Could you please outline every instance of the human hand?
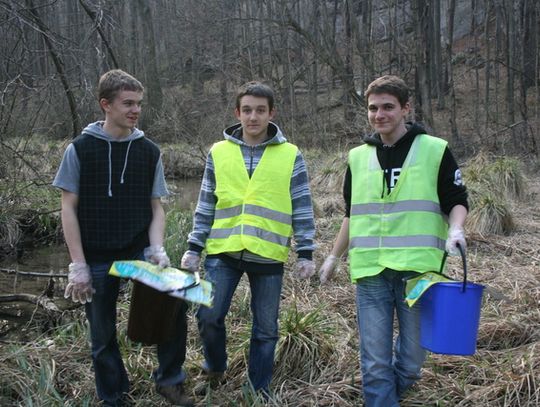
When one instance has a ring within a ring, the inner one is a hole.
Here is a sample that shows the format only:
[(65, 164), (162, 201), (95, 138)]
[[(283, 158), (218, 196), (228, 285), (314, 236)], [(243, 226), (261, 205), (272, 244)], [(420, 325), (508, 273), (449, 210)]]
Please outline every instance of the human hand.
[(307, 279), (311, 277), (315, 272), (315, 265), (313, 261), (305, 258), (300, 258), (297, 260), (296, 267), (297, 273), (299, 278), (302, 279)]
[(325, 260), (319, 271), (319, 276), (321, 284), (324, 284), (330, 280), (333, 276), (335, 272), (338, 261), (338, 257), (334, 255), (330, 254)]
[(157, 245), (152, 245), (144, 249), (144, 256), (146, 260), (152, 263), (157, 265), (162, 268), (170, 267), (170, 260), (163, 246)]
[(92, 287), (92, 279), (90, 269), (87, 263), (79, 262), (69, 263), (68, 283), (65, 290), (64, 295), (66, 299), (71, 297), (72, 301), (81, 303), (82, 304), (88, 303), (92, 301), (92, 295), (95, 291)]
[(201, 259), (200, 255), (198, 252), (191, 250), (187, 250), (182, 257), (181, 262), (181, 268), (192, 272), (196, 272), (199, 270)]
[(456, 225), (451, 225), (448, 231), (448, 237), (446, 241), (446, 251), (451, 255), (457, 256), (461, 254), (457, 246), (459, 244), (465, 253), (466, 249), (466, 242), (463, 227)]

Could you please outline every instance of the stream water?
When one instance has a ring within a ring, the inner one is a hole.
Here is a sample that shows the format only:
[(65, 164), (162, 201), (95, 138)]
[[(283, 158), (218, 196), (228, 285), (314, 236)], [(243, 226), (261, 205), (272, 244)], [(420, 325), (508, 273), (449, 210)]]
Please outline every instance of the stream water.
[[(54, 301), (63, 302), (63, 292), (66, 282), (66, 278), (50, 278), (46, 274), (67, 274), (67, 267), (70, 261), (67, 249), (63, 243), (42, 248), (34, 249), (25, 251), (20, 259), (6, 259), (0, 262), (0, 269), (7, 270), (14, 270), (20, 272), (43, 273), (43, 276), (29, 276), (4, 272), (0, 272), (0, 295), (10, 295), (27, 294), (38, 296), (48, 290), (53, 296)], [(37, 311), (41, 311), (36, 305), (26, 301), (14, 301), (12, 302), (0, 302), (0, 340), (16, 339), (20, 340), (26, 338), (25, 327), (31, 330), (29, 322), (32, 318), (39, 318)], [(166, 210), (173, 208), (179, 208), (192, 211), (197, 201), (200, 184), (200, 179), (187, 179), (167, 183), (172, 196), (164, 200)]]

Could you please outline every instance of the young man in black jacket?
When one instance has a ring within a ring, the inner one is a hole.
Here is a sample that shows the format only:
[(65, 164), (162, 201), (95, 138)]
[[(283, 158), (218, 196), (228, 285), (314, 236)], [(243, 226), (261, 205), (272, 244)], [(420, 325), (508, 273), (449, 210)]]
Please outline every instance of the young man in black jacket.
[[(404, 301), (405, 279), (422, 273), (439, 269), (445, 249), (452, 254), (458, 254), (457, 245), (466, 248), (463, 226), (468, 210), (466, 190), (462, 182), (461, 173), (445, 141), (428, 135), (419, 124), (405, 122), (410, 111), (409, 89), (402, 79), (394, 76), (384, 76), (372, 82), (366, 90), (369, 123), (376, 132), (364, 139), (365, 144), (350, 151), (343, 193), (346, 206), (346, 214), (332, 250), (320, 270), (320, 283), (325, 283), (333, 275), (338, 259), (348, 247), (351, 279), (357, 290), (357, 315), (360, 337), (360, 349), (364, 399), (366, 407), (399, 407), (399, 399), (420, 377), (420, 371), (425, 358), (425, 352), (420, 345), (419, 323), (420, 319), (418, 303), (410, 309)], [(393, 342), (394, 312), (399, 322), (399, 334)]]

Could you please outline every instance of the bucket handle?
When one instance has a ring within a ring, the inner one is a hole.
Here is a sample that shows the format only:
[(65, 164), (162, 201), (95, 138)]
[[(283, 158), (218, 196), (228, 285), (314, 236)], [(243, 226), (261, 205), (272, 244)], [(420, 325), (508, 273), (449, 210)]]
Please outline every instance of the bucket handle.
[[(466, 257), (465, 252), (462, 246), (458, 243), (456, 243), (456, 245), (460, 252), (463, 265), (463, 282), (461, 290), (462, 293), (465, 292), (467, 283), (467, 270)], [(439, 274), (443, 275), (443, 270), (448, 256), (448, 252), (446, 251), (445, 250), (442, 261), (440, 269)]]

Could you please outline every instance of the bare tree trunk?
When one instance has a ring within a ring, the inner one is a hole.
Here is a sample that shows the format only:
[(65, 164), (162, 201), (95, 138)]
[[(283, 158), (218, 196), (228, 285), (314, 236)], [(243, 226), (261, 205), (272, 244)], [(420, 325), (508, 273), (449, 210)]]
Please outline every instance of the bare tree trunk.
[(524, 0), (523, 5), (523, 28), (521, 42), (522, 46), (523, 62), (522, 73), (523, 71), (523, 86), (527, 89), (530, 87), (535, 85), (540, 75), (536, 65), (539, 55), (538, 45), (540, 40), (540, 2), (533, 0)]
[[(536, 141), (540, 139), (540, 29), (536, 23), (535, 35), (536, 41), (536, 57), (534, 63), (535, 70), (534, 77), (534, 82), (536, 90), (536, 97), (535, 116), (536, 128), (533, 135), (534, 145), (537, 147), (535, 148), (537, 158), (539, 153), (538, 148), (539, 142)], [(536, 21), (540, 20), (540, 4), (536, 1), (535, 7), (535, 11)]]
[(358, 44), (358, 52), (361, 57), (363, 69), (362, 82), (362, 89), (365, 89), (370, 82), (374, 79), (375, 73), (373, 53), (372, 34), (372, 16), (373, 12), (372, 5), (372, 0), (360, 0), (361, 18), (361, 27), (358, 31), (358, 35), (359, 39)]
[(515, 104), (514, 99), (515, 67), (517, 67), (516, 60), (516, 28), (515, 19), (517, 14), (515, 8), (519, 1), (511, 0), (506, 0), (507, 24), (508, 25), (506, 40), (507, 44), (506, 55), (507, 79), (506, 100), (508, 116), (508, 122), (512, 125), (515, 121)]
[(352, 16), (352, 7), (351, 0), (345, 0), (344, 9), (345, 31), (345, 60), (343, 80), (344, 79), (343, 87), (345, 98), (344, 118), (346, 123), (353, 123), (355, 115), (354, 100), (352, 94), (356, 92), (354, 83), (353, 58), (353, 29), (352, 27), (354, 16)]
[(440, 0), (433, 0), (433, 55), (432, 64), (434, 67), (432, 79), (437, 98), (437, 109), (444, 109), (444, 95), (445, 91), (444, 76), (444, 68), (442, 56), (441, 40), (442, 36), (441, 29), (441, 5)]
[[(528, 123), (529, 119), (529, 104), (527, 100), (528, 89), (533, 85), (540, 75), (536, 63), (538, 59), (538, 48), (540, 17), (539, 11), (540, 5), (536, 2), (529, 0), (523, 0), (521, 5), (520, 16), (520, 28), (521, 35), (519, 39), (521, 46), (519, 48), (521, 59), (521, 73), (519, 81), (520, 83), (520, 110), (522, 120)], [(531, 151), (538, 156), (538, 149), (535, 134), (535, 130), (531, 127), (530, 132), (532, 148)], [(538, 102), (536, 105), (536, 113), (538, 113)]]
[(108, 54), (111, 59), (114, 68), (120, 68), (114, 52), (112, 49), (102, 28), (100, 18), (98, 18), (98, 14), (92, 10), (85, 0), (79, 0), (79, 4), (80, 4), (88, 16), (93, 22), (100, 37), (107, 50)]
[(433, 121), (432, 117), (428, 63), (428, 50), (430, 46), (426, 33), (428, 32), (429, 7), (426, 0), (414, 0), (415, 29), (416, 47), (416, 87), (415, 91), (416, 95), (417, 103), (415, 111), (420, 121), (424, 121), (428, 126), (432, 126)]
[(145, 72), (145, 78), (144, 83), (148, 90), (148, 104), (150, 109), (146, 109), (141, 125), (143, 128), (151, 125), (155, 119), (157, 113), (161, 110), (163, 102), (163, 93), (160, 82), (159, 70), (157, 65), (156, 44), (153, 21), (152, 11), (148, 3), (144, 0), (138, 0), (138, 8), (143, 36), (144, 40), (143, 53)]
[(229, 63), (228, 59), (229, 55), (229, 48), (228, 46), (231, 42), (232, 34), (230, 24), (226, 23), (230, 18), (230, 12), (233, 6), (230, 1), (223, 1), (221, 5), (221, 16), (223, 21), (222, 25), (221, 46), (221, 63), (220, 86), (220, 94), (223, 105), (226, 106), (228, 101), (227, 83), (230, 81), (227, 74), (229, 70)]
[[(313, 53), (313, 61), (311, 65), (311, 72), (309, 84), (310, 104), (311, 115), (317, 118), (318, 102), (318, 50), (314, 48)], [(320, 28), (321, 24), (320, 17), (320, 0), (313, 0), (313, 5), (312, 30), (314, 34), (314, 42), (320, 45)]]
[[(483, 134), (489, 134), (489, 123), (490, 117), (489, 113), (490, 99), (490, 95), (491, 69), (493, 65), (491, 58), (491, 41), (489, 40), (490, 36), (490, 17), (491, 13), (490, 0), (486, 0), (485, 9), (486, 7), (486, 15), (484, 27), (484, 36), (486, 39), (486, 58), (485, 81), (484, 104), (485, 121), (484, 126), (484, 130)], [(478, 67), (476, 67), (476, 82), (477, 86), (476, 88), (479, 95), (479, 82)]]
[[(494, 130), (499, 131), (499, 95), (500, 73), (500, 68), (499, 64), (502, 59), (501, 55), (502, 53), (502, 37), (501, 33), (503, 32), (503, 19), (502, 14), (501, 5), (495, 3), (495, 14), (496, 18), (495, 23), (496, 30), (495, 37), (495, 91), (494, 99), (495, 97), (495, 109), (493, 122), (495, 123)], [(494, 149), (498, 151), (498, 141), (496, 138), (492, 138), (491, 141)], [(489, 132), (493, 134), (493, 131)]]
[[(339, 0), (334, 0), (334, 5), (332, 17), (332, 27), (333, 27), (332, 31), (331, 42), (332, 44), (336, 44), (336, 40), (337, 22), (339, 6)], [(335, 77), (336, 71), (333, 67), (332, 71), (333, 73), (331, 84), (332, 84), (332, 88), (335, 88)]]
[[(480, 57), (478, 43), (477, 20), (477, 16), (478, 0), (471, 0), (471, 33), (474, 39), (474, 45), (475, 61), (479, 61)], [(474, 106), (474, 119), (473, 117), (475, 133), (480, 136), (480, 126), (479, 122), (480, 116), (480, 112), (479, 103), (475, 103)], [(478, 65), (476, 62), (474, 67), (475, 73), (475, 86), (476, 94), (480, 96), (480, 86)], [(489, 70), (490, 62), (488, 56), (485, 69), (486, 75), (486, 81), (490, 82), (489, 81)], [(486, 42), (486, 47), (490, 46), (489, 45), (489, 41)], [(486, 14), (486, 20), (488, 20), (488, 14)]]
[(449, 0), (447, 14), (448, 12), (448, 37), (446, 43), (446, 55), (448, 70), (448, 81), (450, 101), (450, 123), (452, 138), (457, 145), (461, 148), (463, 144), (459, 134), (457, 123), (457, 111), (453, 70), (452, 62), (453, 56), (453, 44), (454, 22), (456, 0)]
[(56, 50), (51, 41), (48, 34), (49, 32), (48, 28), (39, 15), (38, 10), (34, 5), (32, 0), (26, 0), (29, 8), (30, 17), (39, 29), (44, 42), (46, 45), (49, 53), (59, 76), (70, 108), (73, 134), (73, 138), (79, 134), (81, 130), (80, 119), (77, 110), (77, 106), (73, 92), (69, 84), (64, 67), (64, 63), (60, 55)]

